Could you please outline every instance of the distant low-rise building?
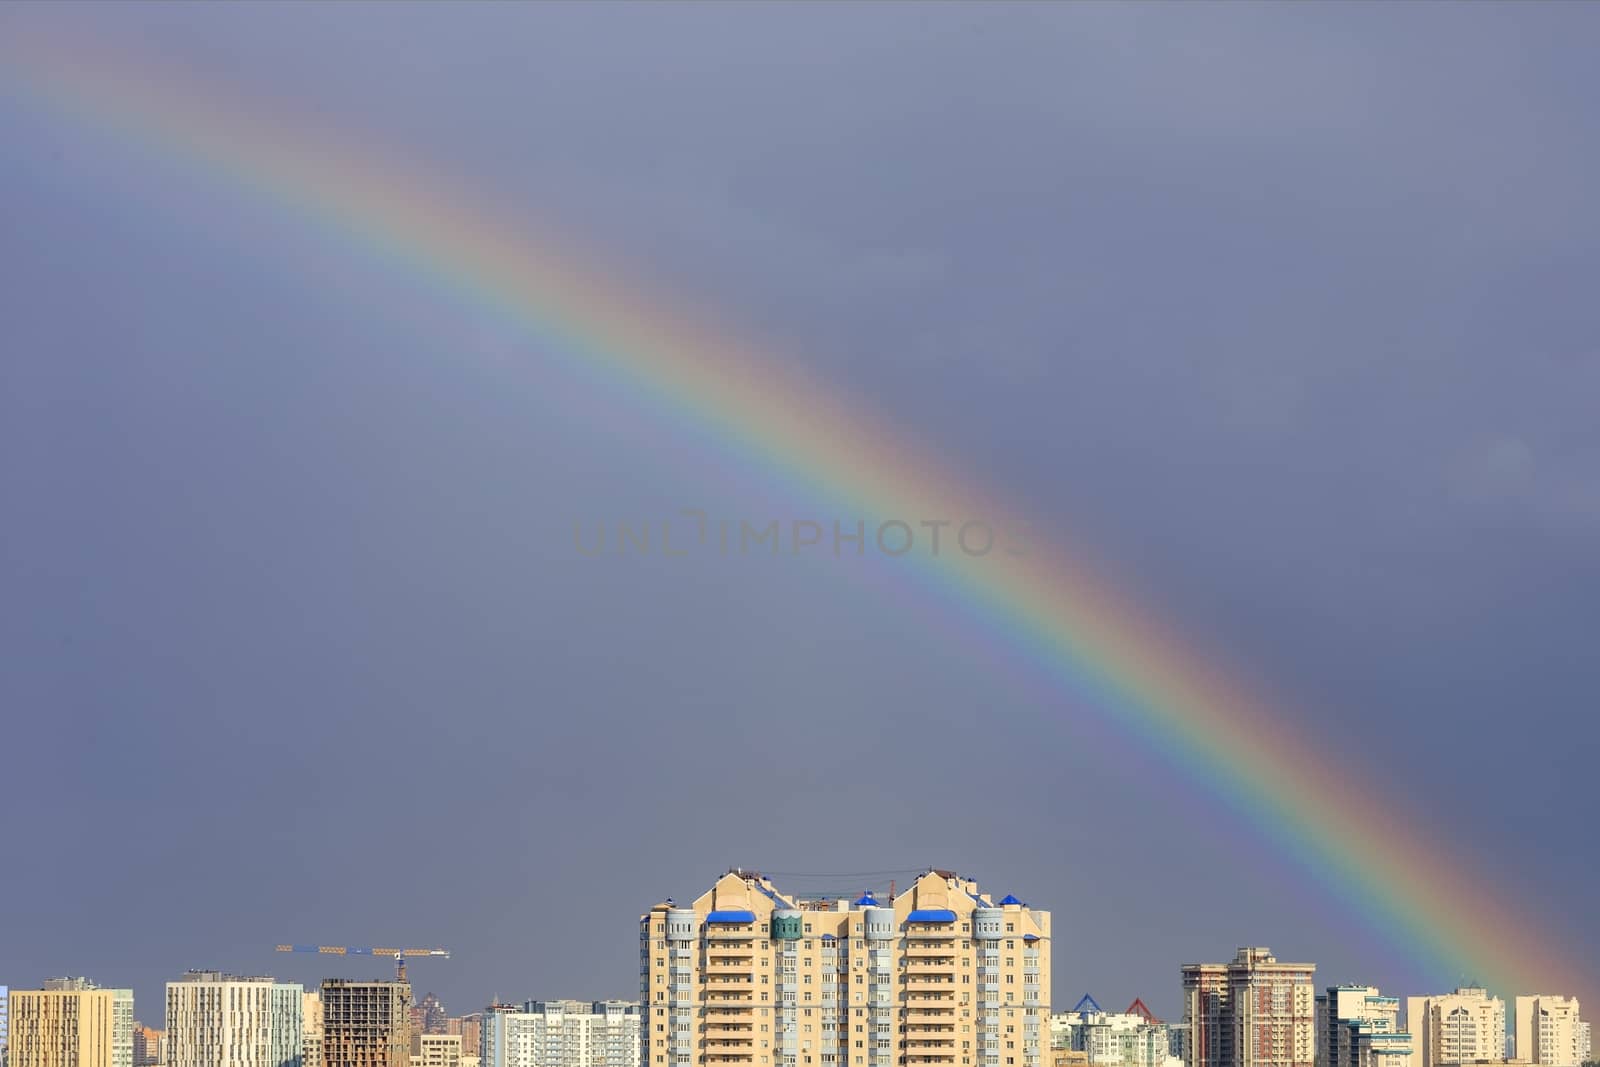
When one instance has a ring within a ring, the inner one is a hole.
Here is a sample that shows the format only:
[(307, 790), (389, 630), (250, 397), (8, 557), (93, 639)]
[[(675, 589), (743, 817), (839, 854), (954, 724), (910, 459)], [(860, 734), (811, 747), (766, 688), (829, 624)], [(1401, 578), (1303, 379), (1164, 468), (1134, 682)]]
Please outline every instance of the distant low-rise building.
[(440, 1033), (422, 1033), (414, 1036), (413, 1042), (415, 1049), (411, 1058), (411, 1067), (461, 1067), (462, 1055), (462, 1043), (460, 1035), (452, 1035)]
[(134, 1067), (162, 1067), (165, 1063), (165, 1031), (148, 1026), (136, 1021), (133, 1032), (133, 1047)]
[(1181, 1067), (1181, 1061), (1172, 1055), (1169, 1027), (1151, 1013), (1141, 1000), (1137, 1000), (1124, 1012), (1106, 1012), (1087, 994), (1072, 1012), (1053, 1014), (1049, 1020), (1052, 1049), (1084, 1052), (1086, 1063), (1100, 1067)]
[(483, 1017), (481, 1067), (640, 1067), (641, 1024), (640, 1005), (632, 1001), (579, 1002), (581, 1001), (528, 1001), (520, 1011), (492, 1010)]

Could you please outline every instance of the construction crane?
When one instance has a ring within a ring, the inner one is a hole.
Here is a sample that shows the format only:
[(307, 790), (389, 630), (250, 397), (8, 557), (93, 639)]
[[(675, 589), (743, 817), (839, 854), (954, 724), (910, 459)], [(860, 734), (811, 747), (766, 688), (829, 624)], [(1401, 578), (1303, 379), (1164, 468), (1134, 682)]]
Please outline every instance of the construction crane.
[(276, 946), (277, 952), (313, 953), (322, 955), (392, 957), (396, 965), (398, 981), (407, 981), (406, 958), (433, 957), (450, 958), (449, 950), (412, 948), (408, 949), (307, 945), (285, 945)]

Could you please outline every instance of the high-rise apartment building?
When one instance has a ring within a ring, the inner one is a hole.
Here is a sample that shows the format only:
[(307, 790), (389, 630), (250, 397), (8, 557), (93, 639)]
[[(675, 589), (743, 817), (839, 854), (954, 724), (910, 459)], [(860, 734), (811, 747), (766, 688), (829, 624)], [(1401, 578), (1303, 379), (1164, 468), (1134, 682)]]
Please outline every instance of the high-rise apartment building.
[(270, 977), (241, 977), (216, 971), (191, 971), (166, 986), (166, 1067), (302, 1067), (303, 988), (299, 984), (281, 983)]
[(1335, 986), (1316, 998), (1316, 1067), (1409, 1067), (1412, 1050), (1410, 1035), (1402, 1031), (1399, 1022), (1399, 998), (1382, 996), (1375, 986)]
[(529, 1001), (519, 1010), (504, 1010), (503, 1006), (483, 1014), (481, 1064), (503, 1067), (639, 1067), (641, 1041), (640, 1004), (630, 1001), (583, 1002), (569, 1001)]
[(133, 1032), (133, 1049), (134, 1067), (162, 1067), (165, 1063), (165, 1031), (144, 1025), (136, 1020)]
[(42, 990), (10, 990), (9, 1004), (8, 1067), (133, 1067), (133, 993), (127, 989), (101, 989), (85, 979), (49, 979)]
[(734, 870), (690, 904), (658, 903), (640, 919), (641, 996), (646, 1009), (645, 1067), (1045, 1067), (1050, 988), (1050, 915), (1009, 895), (995, 902), (972, 881), (949, 871), (930, 870), (890, 901), (865, 894), (855, 901), (788, 897), (759, 874)]
[(328, 979), (323, 981), (320, 992), (323, 1018), (323, 1067), (410, 1067), (411, 1042), (410, 1029), (411, 990), (408, 984), (400, 981)]
[(1406, 998), (1406, 1028), (1412, 1039), (1411, 1067), (1437, 1067), (1474, 1061), (1497, 1061), (1505, 1058), (1506, 1020), (1504, 1000), (1489, 995), (1483, 988), (1463, 987), (1450, 994)]
[(1570, 997), (1543, 995), (1519, 996), (1515, 999), (1515, 1053), (1517, 1058), (1542, 1067), (1577, 1067), (1589, 1059), (1591, 1049), (1589, 1024), (1581, 1020), (1578, 999)]
[(1182, 969), (1184, 997), (1184, 1061), (1187, 1067), (1314, 1067), (1316, 1023), (1313, 963), (1281, 963), (1264, 947), (1239, 948), (1233, 962), (1225, 964), (1186, 964)]
[(307, 990), (302, 994), (302, 1067), (323, 1067), (323, 1052), (324, 1034), (322, 1004), (320, 992)]

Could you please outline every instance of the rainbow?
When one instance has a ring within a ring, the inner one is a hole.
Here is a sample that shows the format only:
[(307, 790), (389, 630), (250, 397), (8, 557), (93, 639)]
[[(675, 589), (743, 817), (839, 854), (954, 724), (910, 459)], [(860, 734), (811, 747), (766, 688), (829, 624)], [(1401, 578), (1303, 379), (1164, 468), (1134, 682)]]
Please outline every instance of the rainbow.
[[(91, 41), (13, 40), (0, 48), (0, 75), (34, 105), (134, 139), (247, 187), (410, 270), (463, 301), (492, 308), (573, 360), (764, 470), (859, 514), (958, 518), (1009, 515), (1007, 508), (849, 400), (747, 344), (587, 262), (572, 242), (508, 222), (442, 182), (288, 116), (226, 96), (219, 85), (185, 84), (169, 72), (96, 50)], [(1019, 558), (908, 557), (901, 562), (954, 613), (973, 620), (1043, 673), (1058, 692), (1076, 695), (1206, 788), (1303, 869), (1400, 957), (1443, 984), (1472, 973), (1505, 993), (1543, 991), (1588, 995), (1591, 976), (1481, 872), (1467, 869), (1404, 817), (1404, 806), (1316, 750), (1250, 686), (1209, 664), (1097, 573), (1084, 557), (1059, 546)]]

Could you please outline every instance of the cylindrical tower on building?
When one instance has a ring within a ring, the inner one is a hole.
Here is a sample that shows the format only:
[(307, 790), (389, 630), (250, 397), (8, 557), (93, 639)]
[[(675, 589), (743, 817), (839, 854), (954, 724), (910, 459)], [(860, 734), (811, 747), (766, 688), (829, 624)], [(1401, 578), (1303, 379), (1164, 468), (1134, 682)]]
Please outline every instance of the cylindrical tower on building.
[(972, 918), (974, 940), (998, 940), (1003, 936), (1004, 924), (1004, 913), (1001, 908), (983, 907), (974, 910)]
[(771, 923), (771, 936), (773, 940), (791, 941), (800, 939), (803, 931), (803, 917), (801, 911), (794, 909), (778, 909), (773, 912)]
[(867, 907), (864, 912), (864, 930), (867, 940), (892, 940), (896, 934), (894, 909), (885, 907)]
[(668, 911), (666, 921), (666, 939), (670, 941), (691, 941), (696, 939), (699, 921), (696, 911), (692, 908), (673, 908)]

